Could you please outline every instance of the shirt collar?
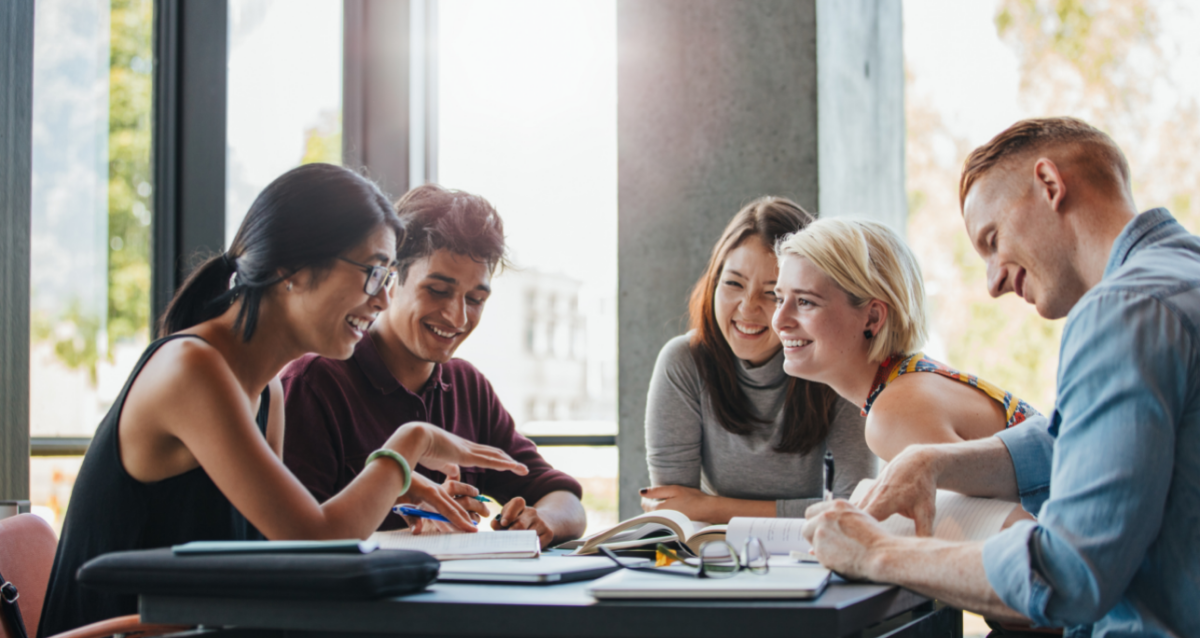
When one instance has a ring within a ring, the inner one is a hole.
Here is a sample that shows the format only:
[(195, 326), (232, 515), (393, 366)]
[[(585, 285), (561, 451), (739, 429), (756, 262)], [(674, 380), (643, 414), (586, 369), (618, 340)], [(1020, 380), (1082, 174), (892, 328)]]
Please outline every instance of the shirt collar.
[(1116, 239), (1104, 272), (1105, 279), (1114, 271), (1124, 265), (1133, 253), (1169, 236), (1187, 232), (1174, 219), (1167, 209), (1159, 207), (1149, 210), (1136, 216), (1129, 222)]
[(783, 369), (784, 352), (782, 346), (777, 353), (768, 361), (759, 366), (752, 366), (748, 361), (737, 359), (737, 366), (736, 373), (739, 381), (748, 386), (755, 388), (770, 388), (777, 387), (789, 378)]
[[(356, 346), (353, 358), (371, 384), (383, 394), (387, 395), (401, 389), (408, 392), (392, 374), (388, 369), (374, 341), (371, 333), (367, 332)], [(446, 382), (442, 364), (435, 364), (434, 369), (422, 392), (435, 388), (445, 391), (450, 389), (450, 384)]]

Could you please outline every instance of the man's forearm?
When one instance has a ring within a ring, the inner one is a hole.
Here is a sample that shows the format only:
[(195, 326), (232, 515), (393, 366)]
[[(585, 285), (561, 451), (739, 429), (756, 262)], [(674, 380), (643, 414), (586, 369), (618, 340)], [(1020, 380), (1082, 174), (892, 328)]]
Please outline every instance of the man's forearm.
[(552, 492), (541, 498), (534, 506), (537, 510), (538, 515), (554, 532), (554, 542), (558, 543), (576, 539), (582, 536), (586, 528), (586, 513), (581, 502), (573, 493), (561, 490)]
[(972, 611), (993, 619), (1018, 622), (1029, 622), (1026, 618), (1006, 605), (997, 595), (988, 581), (982, 558), (983, 543), (950, 542), (928, 538), (906, 538), (892, 537), (872, 552), (868, 576), (871, 580), (897, 584), (955, 607)]
[(994, 436), (983, 439), (958, 443), (919, 446), (912, 451), (929, 464), (937, 477), (937, 487), (968, 495), (1016, 501), (1020, 497), (1012, 459), (1004, 442)]

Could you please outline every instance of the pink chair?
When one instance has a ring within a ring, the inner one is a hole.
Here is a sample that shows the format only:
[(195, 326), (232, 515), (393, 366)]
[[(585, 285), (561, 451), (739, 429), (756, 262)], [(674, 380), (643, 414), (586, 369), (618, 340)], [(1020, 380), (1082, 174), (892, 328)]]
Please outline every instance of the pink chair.
[[(17, 587), (19, 594), (18, 602), (29, 637), (36, 636), (56, 550), (57, 542), (54, 532), (42, 519), (30, 513), (0, 520), (0, 573)], [(98, 622), (60, 634), (53, 638), (97, 638), (118, 634), (133, 638), (164, 634), (189, 628), (183, 626), (142, 624), (138, 615), (134, 614)], [(14, 638), (16, 634), (5, 618), (0, 618), (0, 638)]]

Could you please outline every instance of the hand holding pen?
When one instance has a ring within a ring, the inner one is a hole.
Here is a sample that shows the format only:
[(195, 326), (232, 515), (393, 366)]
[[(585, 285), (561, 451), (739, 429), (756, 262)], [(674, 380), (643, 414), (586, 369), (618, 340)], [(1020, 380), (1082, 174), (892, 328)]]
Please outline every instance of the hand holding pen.
[(483, 517), (488, 516), (488, 510), (475, 487), (449, 478), (444, 483), (439, 484), (415, 472), (412, 485), (409, 491), (398, 505), (407, 505), (425, 512), (437, 514), (439, 518), (434, 519), (429, 517), (401, 512), (397, 507), (392, 510), (405, 517), (414, 534), (419, 534), (425, 531), (452, 531), (475, 532), (477, 523)]
[(517, 496), (509, 500), (491, 522), (492, 529), (497, 531), (512, 530), (533, 530), (538, 533), (539, 540), (543, 548), (548, 547), (554, 539), (554, 532), (546, 522), (539, 514), (537, 508), (526, 504), (525, 498)]

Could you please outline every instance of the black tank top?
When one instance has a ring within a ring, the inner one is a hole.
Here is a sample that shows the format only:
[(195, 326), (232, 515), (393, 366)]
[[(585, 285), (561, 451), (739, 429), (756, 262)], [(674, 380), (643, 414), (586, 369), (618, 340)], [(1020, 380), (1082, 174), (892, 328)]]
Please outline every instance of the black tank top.
[[(120, 457), (118, 423), (129, 389), (151, 356), (168, 340), (197, 335), (174, 335), (153, 342), (142, 355), (119, 396), (98, 427), (75, 482), (58, 546), (39, 626), (39, 636), (49, 636), (112, 617), (137, 613), (137, 599), (131, 595), (118, 595), (80, 586), (74, 577), (78, 569), (90, 559), (109, 552), (164, 547), (196, 540), (239, 540), (262, 539), (262, 535), (242, 516), (200, 467), (179, 475), (153, 483), (142, 483), (127, 474)], [(257, 422), (265, 437), (269, 411), (269, 387), (262, 393)]]

